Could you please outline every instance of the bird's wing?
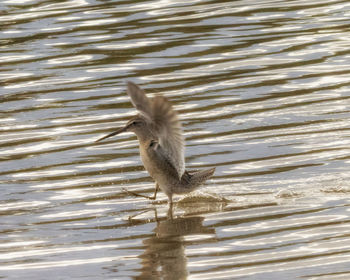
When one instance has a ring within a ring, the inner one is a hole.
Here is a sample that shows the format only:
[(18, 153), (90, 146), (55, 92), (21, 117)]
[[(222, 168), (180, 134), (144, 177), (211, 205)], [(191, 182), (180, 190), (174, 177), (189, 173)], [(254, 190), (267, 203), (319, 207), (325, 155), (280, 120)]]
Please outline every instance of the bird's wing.
[(151, 103), (149, 99), (141, 88), (135, 84), (131, 82), (127, 82), (127, 94), (131, 97), (131, 101), (134, 106), (146, 119), (151, 120), (152, 118), (152, 112)]
[(164, 150), (168, 157), (170, 161), (176, 169), (180, 179), (183, 174), (185, 170), (184, 155), (184, 140), (182, 128), (181, 124), (179, 120), (176, 111), (172, 107), (170, 103), (164, 96), (159, 95), (154, 97), (152, 101), (152, 120), (155, 127), (155, 130), (159, 139), (159, 143)]

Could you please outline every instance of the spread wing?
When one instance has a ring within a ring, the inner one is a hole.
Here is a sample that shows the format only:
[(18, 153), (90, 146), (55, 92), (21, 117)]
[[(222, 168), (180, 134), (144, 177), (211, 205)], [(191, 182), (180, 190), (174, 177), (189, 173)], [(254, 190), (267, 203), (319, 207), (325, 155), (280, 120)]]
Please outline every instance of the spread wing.
[(184, 155), (184, 141), (182, 127), (177, 114), (173, 109), (169, 101), (164, 97), (160, 95), (150, 100), (142, 89), (132, 82), (128, 82), (127, 88), (127, 92), (131, 99), (133, 105), (140, 113), (144, 117), (149, 121), (153, 130), (153, 133), (157, 135), (159, 143), (164, 151), (165, 155), (175, 168), (180, 179), (185, 170)]
[(169, 159), (178, 172), (179, 177), (180, 179), (185, 170), (184, 155), (184, 140), (182, 128), (181, 124), (179, 120), (176, 111), (172, 107), (169, 101), (163, 96), (160, 95), (155, 97), (152, 101), (152, 118), (158, 138), (159, 143), (166, 153)]
[(135, 84), (131, 82), (127, 82), (127, 93), (131, 99), (131, 101), (133, 105), (147, 120), (151, 120), (152, 116), (152, 112), (151, 103), (149, 99), (141, 88)]

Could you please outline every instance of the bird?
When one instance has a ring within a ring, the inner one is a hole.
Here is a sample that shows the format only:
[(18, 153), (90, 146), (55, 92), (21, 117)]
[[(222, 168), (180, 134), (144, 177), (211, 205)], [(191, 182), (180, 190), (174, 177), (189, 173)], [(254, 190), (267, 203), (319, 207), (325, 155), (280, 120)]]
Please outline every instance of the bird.
[(152, 200), (156, 199), (157, 191), (161, 190), (167, 195), (169, 203), (173, 205), (173, 195), (190, 193), (201, 185), (214, 174), (215, 168), (192, 172), (186, 171), (184, 154), (185, 148), (185, 143), (182, 126), (177, 113), (173, 108), (169, 100), (161, 94), (159, 94), (152, 98), (147, 97), (146, 92), (134, 83), (129, 81), (127, 84), (127, 93), (131, 100), (132, 105), (136, 108), (138, 114), (130, 119), (124, 127), (119, 128), (113, 132), (94, 141), (99, 142), (105, 139), (119, 134), (125, 132), (131, 132), (135, 133), (138, 139), (141, 159), (145, 168), (156, 183), (154, 194), (150, 197), (131, 192), (133, 195), (145, 197)]

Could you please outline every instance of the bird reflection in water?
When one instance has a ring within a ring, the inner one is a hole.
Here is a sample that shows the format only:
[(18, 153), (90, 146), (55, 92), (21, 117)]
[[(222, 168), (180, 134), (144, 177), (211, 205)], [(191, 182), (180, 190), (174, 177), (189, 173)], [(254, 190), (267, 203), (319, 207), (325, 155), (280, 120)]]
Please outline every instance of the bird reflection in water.
[(166, 220), (158, 221), (155, 230), (154, 228), (155, 235), (142, 241), (146, 248), (144, 253), (139, 256), (142, 266), (140, 275), (134, 279), (186, 279), (188, 275), (187, 262), (187, 258), (185, 253), (186, 242), (184, 237), (188, 235), (201, 234), (215, 234), (215, 229), (208, 227), (202, 225), (204, 217), (195, 216), (191, 217), (187, 217), (167, 218)]

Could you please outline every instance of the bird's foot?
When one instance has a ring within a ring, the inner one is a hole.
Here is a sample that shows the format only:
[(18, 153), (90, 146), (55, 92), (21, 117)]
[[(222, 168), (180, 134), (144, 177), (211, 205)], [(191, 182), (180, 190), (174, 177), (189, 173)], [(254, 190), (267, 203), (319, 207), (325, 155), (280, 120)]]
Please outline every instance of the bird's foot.
[(155, 200), (156, 198), (156, 196), (155, 195), (151, 196), (151, 197), (140, 194), (135, 192), (129, 191), (124, 188), (122, 188), (123, 191), (129, 194), (134, 196), (146, 198), (150, 200)]

